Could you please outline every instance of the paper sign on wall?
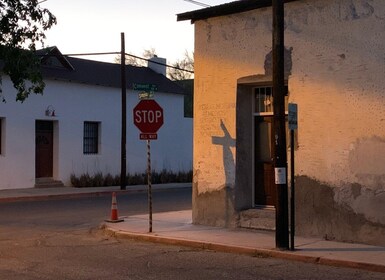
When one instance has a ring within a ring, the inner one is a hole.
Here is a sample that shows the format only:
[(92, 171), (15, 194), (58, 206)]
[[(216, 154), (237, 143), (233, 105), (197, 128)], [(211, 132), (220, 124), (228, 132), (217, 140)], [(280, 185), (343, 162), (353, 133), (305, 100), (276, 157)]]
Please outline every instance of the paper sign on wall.
[(286, 177), (287, 179), (286, 172), (286, 168), (275, 168), (275, 184), (286, 184), (287, 182)]

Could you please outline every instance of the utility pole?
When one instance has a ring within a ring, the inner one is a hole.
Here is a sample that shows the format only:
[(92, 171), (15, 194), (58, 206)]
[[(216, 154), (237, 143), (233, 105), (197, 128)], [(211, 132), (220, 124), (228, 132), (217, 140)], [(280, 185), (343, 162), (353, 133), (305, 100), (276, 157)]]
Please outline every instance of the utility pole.
[(276, 214), (276, 248), (284, 250), (289, 250), (288, 215), (288, 197), (287, 174), (287, 162), (286, 139), (285, 97), (284, 74), (284, 0), (272, 0), (273, 20), (273, 97), (274, 119), (273, 125), (274, 127), (274, 142), (275, 140), (274, 151), (275, 183), (277, 191)]
[(124, 33), (121, 33), (121, 115), (122, 113), (121, 120), (121, 166), (120, 187), (121, 191), (126, 189), (126, 76), (125, 53), (125, 38)]

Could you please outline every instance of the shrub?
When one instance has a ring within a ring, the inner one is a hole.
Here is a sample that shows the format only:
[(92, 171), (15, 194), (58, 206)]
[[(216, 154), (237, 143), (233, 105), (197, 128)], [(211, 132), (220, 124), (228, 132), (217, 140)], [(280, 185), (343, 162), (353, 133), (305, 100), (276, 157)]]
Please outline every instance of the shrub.
[(82, 174), (79, 179), (79, 187), (91, 187), (92, 185), (92, 181), (90, 175), (87, 173), (83, 174)]
[(113, 185), (115, 186), (119, 186), (120, 184), (121, 179), (120, 175), (116, 175), (115, 174), (114, 179)]
[[(75, 187), (90, 187), (113, 186), (120, 186), (120, 175), (113, 176), (112, 174), (108, 173), (104, 176), (100, 171), (92, 176), (87, 173), (83, 174), (78, 177), (75, 174), (71, 174), (70, 178), (71, 184)], [(192, 171), (174, 173), (165, 169), (160, 172), (152, 171), (151, 178), (152, 184), (169, 183), (175, 183), (192, 182)], [(147, 184), (147, 172), (141, 173), (127, 174), (127, 185), (140, 185)]]
[(80, 185), (80, 181), (78, 177), (74, 174), (72, 173), (70, 177), (71, 184), (76, 187), (78, 187)]
[(116, 184), (115, 179), (109, 172), (106, 176), (105, 174), (104, 181), (103, 185), (106, 186), (115, 186)]
[(96, 173), (91, 179), (93, 188), (94, 187), (99, 187), (104, 186), (104, 177), (102, 173), (100, 172)]
[(138, 185), (145, 184), (147, 182), (146, 178), (146, 174), (144, 173), (136, 173), (133, 175), (128, 174), (127, 177), (127, 185)]

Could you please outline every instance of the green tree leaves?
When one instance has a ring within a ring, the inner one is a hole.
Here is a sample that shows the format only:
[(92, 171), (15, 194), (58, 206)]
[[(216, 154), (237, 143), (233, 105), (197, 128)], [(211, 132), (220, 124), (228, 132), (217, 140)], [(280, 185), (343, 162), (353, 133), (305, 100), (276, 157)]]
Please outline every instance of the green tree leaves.
[[(0, 0), (0, 49), (1, 71), (10, 77), (14, 86), (17, 91), (16, 100), (22, 102), (32, 93), (38, 94), (43, 92), (45, 85), (40, 70), (40, 58), (35, 55), (36, 48), (36, 44), (39, 43), (44, 47), (45, 31), (52, 27), (56, 22), (55, 16), (48, 10), (40, 7), (38, 0)], [(5, 101), (2, 92), (0, 78), (0, 98)]]

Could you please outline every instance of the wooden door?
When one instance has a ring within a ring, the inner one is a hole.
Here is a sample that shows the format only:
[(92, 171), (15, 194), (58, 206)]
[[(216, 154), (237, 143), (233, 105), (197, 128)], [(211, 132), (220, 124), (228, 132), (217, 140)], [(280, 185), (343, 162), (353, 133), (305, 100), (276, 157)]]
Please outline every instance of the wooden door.
[(36, 136), (35, 140), (36, 148), (35, 162), (36, 178), (49, 177), (53, 177), (53, 123), (49, 121), (36, 121)]
[(273, 157), (274, 153), (273, 126), (273, 116), (255, 117), (255, 144), (254, 142), (255, 158), (255, 204), (263, 206), (267, 205), (274, 206), (276, 205), (276, 189), (274, 175), (274, 168)]

